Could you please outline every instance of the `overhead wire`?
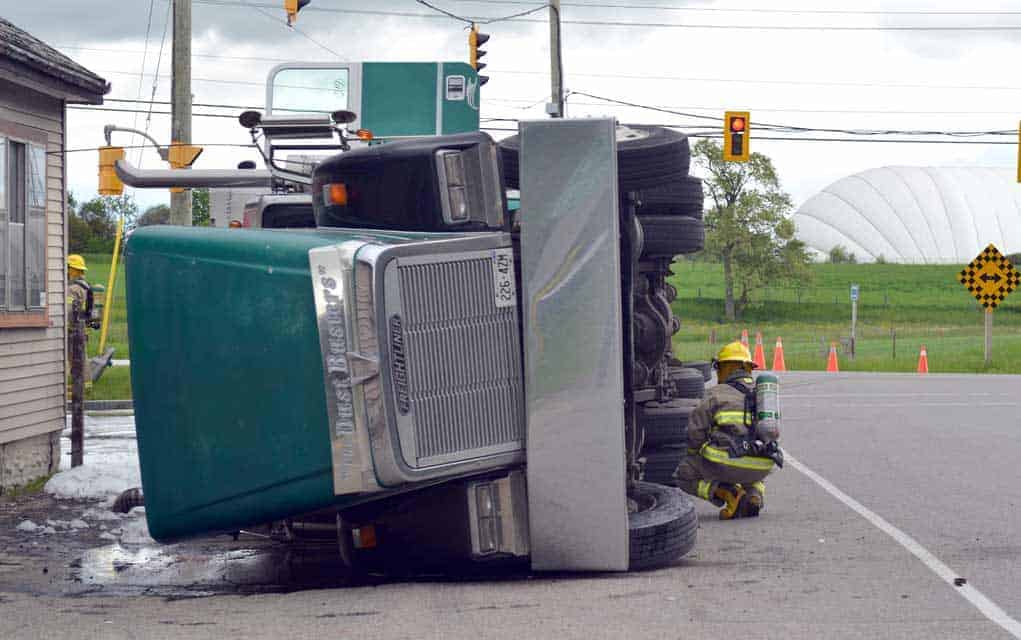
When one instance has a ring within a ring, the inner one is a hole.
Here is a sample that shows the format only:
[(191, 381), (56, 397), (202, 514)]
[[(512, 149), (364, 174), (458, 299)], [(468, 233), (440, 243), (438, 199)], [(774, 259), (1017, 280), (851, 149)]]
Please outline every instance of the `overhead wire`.
[[(899, 15), (922, 16), (978, 16), (1021, 15), (1021, 10), (900, 10), (824, 9), (778, 8), (746, 7), (684, 6), (661, 4), (609, 3), (599, 2), (560, 2), (561, 6), (581, 8), (601, 8), (698, 12), (730, 13), (814, 15)], [(533, 4), (527, 0), (448, 0), (450, 1), (472, 4), (522, 5)]]
[[(142, 95), (143, 85), (151, 31), (153, 11), (156, 0), (150, 0), (148, 9), (144, 43), (138, 81), (137, 97), (140, 99)], [(137, 123), (138, 115), (136, 114), (133, 120), (132, 129), (137, 128)], [(136, 138), (135, 134), (131, 134), (133, 142)], [(141, 156), (141, 151), (138, 155)]]
[[(158, 85), (159, 73), (162, 61), (163, 52), (165, 47), (171, 16), (172, 3), (168, 2), (167, 12), (165, 18), (163, 32), (157, 58), (156, 66), (153, 75), (153, 80), (150, 98), (149, 108), (147, 113), (144, 127), (144, 131), (147, 135), (151, 126), (152, 106), (152, 102), (155, 98)], [(138, 163), (141, 168), (142, 165), (142, 153), (141, 149), (138, 154)]]
[[(1013, 135), (1017, 134), (1017, 129), (1001, 130), (970, 130), (956, 131), (934, 130), (867, 129), (828, 127), (811, 127), (756, 121), (752, 120), (751, 124), (760, 127), (778, 132), (801, 133), (830, 133), (865, 136), (884, 135), (934, 135), (967, 137), (972, 136)], [(577, 95), (586, 96), (604, 102), (690, 118), (723, 122), (723, 117), (687, 112), (612, 98), (581, 91), (569, 91), (568, 96)]]
[(311, 36), (302, 30), (282, 19), (278, 18), (259, 6), (249, 3), (245, 0), (240, 0), (240, 6), (254, 9), (272, 21), (280, 23), (297, 33), (326, 51), (330, 53), (339, 59), (343, 59), (344, 56)]
[[(1014, 31), (1021, 31), (1021, 25), (815, 25), (719, 24), (697, 23), (640, 22), (586, 20), (561, 20), (562, 24), (571, 24), (587, 26), (596, 26), (644, 28), (720, 29), (800, 31), (827, 31), (850, 32), (887, 31), (911, 32)], [(463, 16), (426, 3), (422, 0), (415, 1), (429, 7), (436, 13), (419, 13), (411, 12), (320, 7), (309, 6), (303, 9), (346, 14), (381, 15), (418, 18), (449, 18), (467, 22), (487, 23), (487, 21), (512, 20), (521, 23), (547, 24), (547, 21), (521, 17)], [(198, 4), (221, 6), (238, 6), (275, 8), (274, 5), (256, 5), (240, 0), (192, 0)]]

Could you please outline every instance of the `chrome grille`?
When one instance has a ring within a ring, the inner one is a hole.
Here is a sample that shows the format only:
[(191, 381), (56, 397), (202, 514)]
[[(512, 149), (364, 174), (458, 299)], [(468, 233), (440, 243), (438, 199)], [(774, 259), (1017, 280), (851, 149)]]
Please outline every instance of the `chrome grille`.
[(497, 307), (494, 298), (494, 279), (492, 259), (488, 251), (444, 257), (443, 261), (398, 260), (400, 309), (387, 309), (391, 320), (398, 313), (406, 381), (402, 390), (413, 425), (415, 460), (406, 460), (413, 468), (462, 460), (521, 447), (524, 439), (523, 377), (516, 306)]

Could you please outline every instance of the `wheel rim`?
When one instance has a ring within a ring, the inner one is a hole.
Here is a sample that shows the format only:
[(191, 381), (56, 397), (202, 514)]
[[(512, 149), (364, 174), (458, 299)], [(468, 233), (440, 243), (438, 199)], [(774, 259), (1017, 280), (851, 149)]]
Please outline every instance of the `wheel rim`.
[(637, 503), (638, 507), (635, 513), (642, 513), (655, 509), (658, 503), (655, 493), (649, 492), (650, 493), (640, 494), (631, 498)]
[(639, 129), (633, 129), (625, 125), (618, 125), (616, 128), (616, 138), (617, 142), (639, 140), (648, 138), (650, 134), (647, 130)]

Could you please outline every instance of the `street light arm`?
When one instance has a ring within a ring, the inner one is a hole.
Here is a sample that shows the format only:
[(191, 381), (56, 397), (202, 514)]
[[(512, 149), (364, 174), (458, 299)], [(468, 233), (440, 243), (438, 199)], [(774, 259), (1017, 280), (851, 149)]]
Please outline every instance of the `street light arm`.
[(114, 131), (135, 134), (141, 136), (151, 142), (156, 149), (162, 160), (168, 161), (169, 147), (161, 147), (155, 139), (145, 132), (136, 129), (107, 124), (104, 128), (104, 134), (108, 147), (112, 144), (111, 140), (112, 134)]

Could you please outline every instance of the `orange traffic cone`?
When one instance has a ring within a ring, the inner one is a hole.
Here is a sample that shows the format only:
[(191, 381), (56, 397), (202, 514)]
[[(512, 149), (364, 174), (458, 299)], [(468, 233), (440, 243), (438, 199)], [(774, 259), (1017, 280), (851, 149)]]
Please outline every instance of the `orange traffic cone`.
[(837, 359), (836, 344), (832, 341), (827, 362), (826, 372), (839, 372), (838, 357)]
[(749, 341), (748, 332), (745, 328), (742, 332), (740, 340), (742, 344), (746, 347), (749, 345)]
[(765, 357), (762, 342), (762, 336), (761, 332), (756, 332), (756, 340), (753, 361), (758, 368), (763, 369), (765, 368)]
[(923, 344), (921, 347), (917, 370), (918, 374), (924, 374), (929, 372), (929, 370), (926, 347)]
[(775, 372), (786, 372), (783, 347), (781, 338), (778, 336), (773, 354), (773, 358), (771, 370)]

